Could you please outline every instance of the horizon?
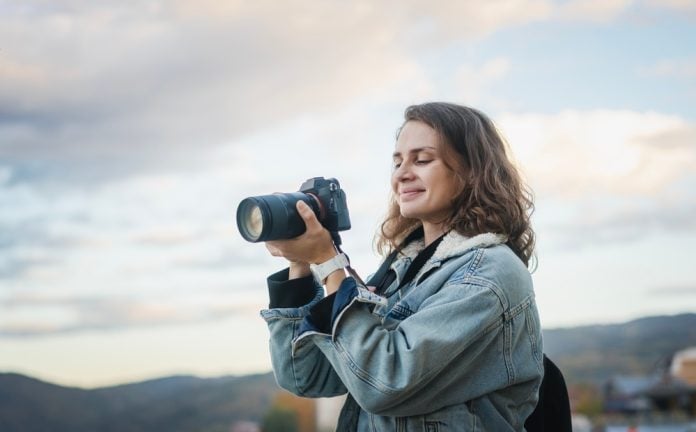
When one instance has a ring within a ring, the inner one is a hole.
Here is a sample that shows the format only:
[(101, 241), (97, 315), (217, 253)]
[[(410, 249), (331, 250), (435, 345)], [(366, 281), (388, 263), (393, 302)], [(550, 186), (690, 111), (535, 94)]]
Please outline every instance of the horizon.
[(371, 240), (386, 209), (395, 132), (408, 105), (437, 99), (474, 106), (489, 115), (506, 139), (514, 159), (536, 197), (532, 224), (537, 236), (538, 269), (532, 274), (543, 329), (696, 312), (696, 107), (696, 3), (667, 0), (513, 0), (455, 2), (451, 4), (374, 3), (363, 0), (292, 4), (165, 0), (144, 2), (7, 0), (0, 3), (0, 351), (0, 370), (20, 369), (56, 382), (101, 383), (180, 372), (206, 376), (270, 370), (266, 325), (257, 313), (268, 304), (264, 278), (285, 265), (259, 245), (245, 242), (235, 228), (236, 207), (244, 197), (296, 190), (305, 179), (316, 176), (337, 177), (346, 192), (353, 228), (342, 234), (343, 246), (360, 275), (370, 274), (379, 264)]
[[(13, 374), (40, 381), (46, 383), (68, 388), (75, 388), (85, 390), (91, 390), (123, 386), (128, 385), (175, 378), (217, 379), (242, 377), (271, 374), (274, 373), (270, 367), (266, 370), (252, 371), (244, 373), (224, 373), (216, 375), (205, 375), (183, 372), (169, 374), (135, 378), (128, 381), (120, 381), (88, 384), (73, 384), (52, 380), (35, 375), (19, 371), (7, 370), (0, 370), (0, 375), (7, 374)], [(680, 313), (671, 315), (664, 315), (644, 316), (621, 322), (604, 323), (586, 324), (578, 326), (571, 326), (548, 328), (542, 328), (542, 331), (571, 330), (575, 330), (587, 327), (602, 327), (626, 325), (639, 321), (648, 319), (665, 318), (673, 318), (678, 316), (691, 315), (696, 315), (696, 313)]]

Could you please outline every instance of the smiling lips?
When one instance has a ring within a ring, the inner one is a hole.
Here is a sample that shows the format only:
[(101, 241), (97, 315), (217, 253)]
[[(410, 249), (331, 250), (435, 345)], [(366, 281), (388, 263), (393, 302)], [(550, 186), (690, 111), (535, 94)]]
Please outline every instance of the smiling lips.
[(401, 200), (404, 201), (408, 201), (414, 199), (420, 194), (425, 191), (424, 189), (408, 188), (401, 191), (400, 191), (399, 195)]

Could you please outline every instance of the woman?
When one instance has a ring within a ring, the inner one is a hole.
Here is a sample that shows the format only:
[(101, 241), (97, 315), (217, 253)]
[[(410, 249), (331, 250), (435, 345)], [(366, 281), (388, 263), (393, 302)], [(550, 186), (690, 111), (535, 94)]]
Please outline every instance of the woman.
[(524, 431), (524, 422), (535, 406), (543, 372), (541, 331), (528, 266), (535, 238), (528, 219), (533, 204), (517, 172), (505, 153), (505, 145), (491, 121), (483, 114), (471, 108), (445, 103), (429, 103), (406, 108), (404, 124), (398, 132), (391, 183), (393, 194), (391, 208), (377, 238), (379, 252), (392, 252), (379, 278), (368, 281), (379, 286), (367, 289), (344, 271), (345, 262), (336, 251), (327, 232), (304, 203), (297, 204), (308, 230), (296, 239), (266, 242), (271, 254), (289, 259), (289, 268), (268, 277), (270, 307), (261, 312), (270, 329), (273, 368), (279, 385), (300, 396), (326, 397), (349, 393), (340, 417), (337, 431)]

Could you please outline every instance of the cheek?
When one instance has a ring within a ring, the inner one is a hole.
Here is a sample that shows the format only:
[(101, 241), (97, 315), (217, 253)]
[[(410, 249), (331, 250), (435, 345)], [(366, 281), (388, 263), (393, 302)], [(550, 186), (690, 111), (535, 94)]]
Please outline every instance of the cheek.
[(439, 187), (437, 189), (439, 193), (438, 194), (442, 199), (446, 199), (449, 201), (458, 194), (457, 182), (455, 178), (450, 172), (445, 175), (443, 175), (438, 178), (438, 183)]
[(398, 186), (398, 182), (393, 172), (390, 178), (390, 179), (390, 181), (391, 187), (393, 192), (396, 194)]

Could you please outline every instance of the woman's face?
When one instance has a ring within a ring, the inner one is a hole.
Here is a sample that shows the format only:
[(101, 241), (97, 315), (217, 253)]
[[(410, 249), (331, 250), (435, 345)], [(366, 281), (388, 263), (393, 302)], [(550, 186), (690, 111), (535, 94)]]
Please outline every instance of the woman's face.
[(402, 128), (396, 143), (393, 163), (394, 169), (391, 179), (392, 188), (400, 208), (403, 217), (421, 220), (423, 223), (440, 224), (451, 215), (453, 200), (458, 191), (458, 184), (455, 173), (444, 163), (442, 148), (437, 132), (425, 123), (418, 121), (408, 121)]

